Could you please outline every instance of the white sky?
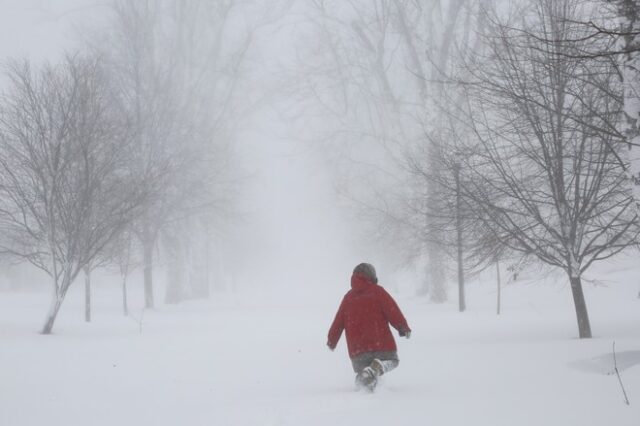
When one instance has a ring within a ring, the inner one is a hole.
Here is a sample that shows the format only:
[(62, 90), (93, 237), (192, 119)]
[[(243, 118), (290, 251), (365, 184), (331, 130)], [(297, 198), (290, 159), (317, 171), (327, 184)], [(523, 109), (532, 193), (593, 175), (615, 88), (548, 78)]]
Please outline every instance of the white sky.
[(0, 58), (13, 57), (27, 57), (33, 59), (43, 59), (53, 60), (66, 48), (71, 47), (75, 30), (78, 25), (83, 25), (90, 16), (94, 20), (99, 14), (99, 9), (104, 8), (99, 1), (65, 0), (0, 0)]

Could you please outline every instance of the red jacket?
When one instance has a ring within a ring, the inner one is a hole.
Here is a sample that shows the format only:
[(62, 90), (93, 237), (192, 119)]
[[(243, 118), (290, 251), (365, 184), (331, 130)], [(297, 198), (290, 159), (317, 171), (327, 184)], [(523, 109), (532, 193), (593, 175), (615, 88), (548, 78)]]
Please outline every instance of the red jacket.
[(335, 349), (344, 329), (345, 331), (349, 355), (352, 359), (363, 352), (384, 351), (397, 351), (396, 344), (389, 327), (389, 323), (399, 331), (401, 336), (410, 331), (407, 322), (393, 298), (380, 286), (372, 282), (366, 275), (354, 274), (351, 279), (351, 289), (344, 297), (328, 334), (328, 345), (331, 349)]

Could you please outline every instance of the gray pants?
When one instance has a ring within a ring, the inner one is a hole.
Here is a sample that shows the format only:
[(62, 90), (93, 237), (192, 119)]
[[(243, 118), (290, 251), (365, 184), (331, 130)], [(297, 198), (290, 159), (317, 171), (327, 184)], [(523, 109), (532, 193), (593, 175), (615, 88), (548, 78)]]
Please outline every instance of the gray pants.
[(351, 359), (354, 372), (361, 373), (363, 369), (371, 365), (372, 361), (376, 359), (380, 360), (384, 370), (384, 373), (388, 372), (396, 368), (399, 364), (399, 360), (396, 351), (390, 351), (388, 352), (369, 352), (363, 353)]

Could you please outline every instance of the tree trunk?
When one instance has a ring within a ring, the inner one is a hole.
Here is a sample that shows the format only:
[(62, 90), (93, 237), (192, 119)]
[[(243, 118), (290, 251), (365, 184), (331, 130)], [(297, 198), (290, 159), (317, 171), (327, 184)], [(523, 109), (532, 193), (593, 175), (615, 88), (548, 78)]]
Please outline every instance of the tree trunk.
[(499, 260), (496, 260), (497, 285), (497, 315), (500, 315), (501, 311), (501, 282), (500, 267)]
[(153, 257), (154, 239), (149, 229), (149, 225), (145, 225), (143, 240), (143, 269), (144, 279), (145, 301), (145, 308), (153, 308), (154, 306), (153, 273)]
[(71, 276), (69, 270), (66, 270), (62, 275), (62, 281), (58, 283), (54, 277), (53, 280), (54, 289), (53, 293), (50, 308), (44, 325), (42, 330), (42, 334), (50, 334), (53, 328), (53, 326), (60, 308), (70, 286), (73, 282), (76, 276)]
[(577, 319), (580, 338), (592, 338), (590, 323), (580, 277), (570, 277), (571, 288), (574, 302)]
[(168, 231), (163, 234), (163, 245), (166, 250), (168, 259), (166, 263), (167, 279), (164, 303), (168, 304), (179, 304), (183, 299), (185, 275), (184, 255), (182, 242), (177, 232), (175, 233)]
[[(445, 261), (442, 248), (440, 244), (444, 239), (442, 228), (442, 224), (434, 217), (427, 217), (427, 227), (428, 233), (432, 236), (431, 241), (427, 241), (428, 263), (428, 281), (426, 284), (429, 286), (430, 300), (435, 303), (442, 303), (447, 301), (446, 274), (444, 265)], [(438, 187), (434, 182), (428, 181), (426, 189), (427, 191), (427, 204), (437, 211), (441, 208), (442, 200), (438, 191)], [(431, 170), (442, 172), (442, 166), (438, 160), (439, 147), (435, 140), (432, 140), (428, 148), (428, 153), (429, 157), (428, 164)]]
[(124, 316), (128, 316), (128, 311), (127, 292), (127, 274), (123, 275), (122, 288), (122, 292), (123, 310)]
[(49, 312), (42, 330), (42, 334), (46, 335), (51, 334), (52, 329), (63, 300), (63, 297), (55, 291), (54, 291)]
[(464, 279), (463, 256), (463, 244), (462, 225), (461, 202), (460, 182), (459, 175), (459, 165), (454, 165), (454, 173), (456, 188), (456, 226), (457, 248), (458, 277), (459, 303), (459, 311), (463, 313), (466, 309)]
[(124, 316), (128, 316), (128, 308), (127, 281), (131, 258), (131, 235), (127, 235), (126, 256), (125, 258), (120, 260), (120, 270), (122, 278), (122, 296), (123, 310)]
[[(424, 276), (422, 278), (418, 283), (416, 291), (416, 295), (419, 296), (424, 296), (428, 294), (429, 292), (429, 288), (430, 272), (428, 266), (425, 266)], [(428, 246), (427, 249), (428, 251)]]
[(89, 268), (85, 268), (84, 272), (85, 274), (85, 322), (91, 322), (91, 271)]
[(206, 242), (205, 240), (204, 275), (203, 297), (209, 300), (211, 293), (211, 277), (210, 258), (211, 254), (209, 234), (208, 229), (205, 233)]
[(444, 303), (447, 299), (446, 279), (443, 266), (442, 251), (438, 245), (430, 241), (428, 248), (428, 271), (425, 278), (425, 282), (424, 286), (427, 287), (426, 292), (428, 292), (430, 296), (430, 300), (435, 303)]

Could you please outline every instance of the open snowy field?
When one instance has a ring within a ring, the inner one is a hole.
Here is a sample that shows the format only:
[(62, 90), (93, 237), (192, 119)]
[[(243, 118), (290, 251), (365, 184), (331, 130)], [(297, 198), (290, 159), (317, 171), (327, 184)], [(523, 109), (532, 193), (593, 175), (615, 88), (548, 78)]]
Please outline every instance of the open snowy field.
[[(592, 278), (602, 280), (598, 286), (585, 286), (595, 338), (579, 341), (568, 287), (554, 278), (524, 279), (503, 289), (503, 315), (495, 315), (495, 291), (491, 282), (472, 282), (468, 288), (468, 312), (457, 314), (453, 302), (439, 306), (398, 294), (398, 299), (414, 331), (411, 340), (398, 339), (401, 366), (383, 380), (375, 394), (356, 393), (343, 339), (334, 354), (325, 348), (326, 332), (342, 293), (328, 294), (309, 303), (309, 298), (287, 299), (283, 303), (269, 302), (265, 295), (227, 295), (207, 303), (193, 302), (174, 307), (165, 306), (144, 314), (141, 322), (121, 316), (117, 291), (102, 286), (95, 292), (94, 323), (83, 324), (82, 288), (74, 288), (62, 310), (52, 336), (37, 334), (48, 302), (46, 293), (0, 293), (0, 426), (46, 425), (424, 425), (638, 425), (640, 421), (640, 309), (638, 269), (629, 269), (632, 259), (602, 267)], [(618, 364), (631, 405), (627, 406), (613, 369), (612, 342), (616, 342)]]

